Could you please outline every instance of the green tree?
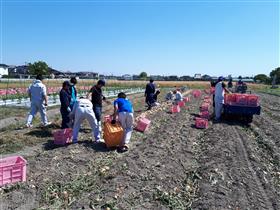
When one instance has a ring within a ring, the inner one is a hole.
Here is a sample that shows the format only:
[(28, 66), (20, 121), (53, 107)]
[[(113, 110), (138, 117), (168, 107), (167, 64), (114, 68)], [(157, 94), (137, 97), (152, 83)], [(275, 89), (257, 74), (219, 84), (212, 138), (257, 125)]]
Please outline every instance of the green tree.
[(269, 77), (267, 75), (263, 74), (259, 74), (255, 76), (254, 79), (256, 81), (260, 81), (262, 83), (268, 83), (269, 79)]
[(50, 74), (49, 69), (49, 68), (46, 62), (42, 61), (38, 61), (33, 63), (29, 63), (28, 66), (28, 70), (30, 74), (35, 75), (41, 74), (44, 75), (48, 75)]
[(274, 77), (275, 74), (276, 76), (276, 84), (280, 84), (280, 67), (279, 67), (275, 69), (270, 72), (270, 77), (272, 81)]
[(141, 72), (139, 75), (140, 78), (142, 79), (146, 79), (148, 76), (146, 72)]

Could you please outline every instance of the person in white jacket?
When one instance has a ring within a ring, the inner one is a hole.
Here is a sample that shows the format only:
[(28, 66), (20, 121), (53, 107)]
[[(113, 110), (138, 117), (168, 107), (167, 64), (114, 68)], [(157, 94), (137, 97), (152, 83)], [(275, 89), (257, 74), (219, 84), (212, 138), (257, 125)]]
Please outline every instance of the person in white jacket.
[(44, 126), (51, 124), (50, 121), (49, 123), (47, 117), (46, 112), (46, 108), (48, 104), (48, 100), (47, 96), (46, 87), (42, 82), (43, 78), (42, 75), (37, 75), (36, 80), (29, 86), (28, 90), (28, 94), (30, 98), (31, 104), (31, 109), (27, 119), (26, 127), (32, 127), (32, 122), (34, 117), (38, 111), (40, 111), (39, 112), (41, 116), (41, 120)]
[(215, 121), (218, 122), (220, 121), (222, 111), (224, 102), (224, 96), (225, 92), (231, 93), (230, 92), (226, 87), (225, 83), (223, 83), (224, 78), (221, 76), (220, 76), (215, 86), (215, 95), (214, 99), (215, 103)]
[(92, 131), (92, 138), (95, 139), (95, 142), (100, 142), (100, 134), (96, 118), (93, 110), (93, 106), (90, 100), (85, 98), (80, 98), (74, 105), (73, 109), (69, 115), (70, 119), (74, 117), (73, 136), (73, 141), (72, 141), (74, 144), (78, 142), (78, 136), (81, 124), (86, 118), (91, 127)]

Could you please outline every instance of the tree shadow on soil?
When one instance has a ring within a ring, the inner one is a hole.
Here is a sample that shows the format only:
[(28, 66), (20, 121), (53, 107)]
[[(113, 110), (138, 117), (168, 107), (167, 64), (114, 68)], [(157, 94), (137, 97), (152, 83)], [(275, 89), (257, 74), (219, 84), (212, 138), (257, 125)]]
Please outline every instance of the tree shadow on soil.
[(52, 140), (48, 140), (47, 142), (43, 144), (43, 149), (47, 151), (50, 150), (56, 149), (61, 147), (65, 147), (69, 146), (69, 144), (63, 145), (58, 145), (54, 144), (54, 141)]
[(199, 114), (191, 113), (190, 115), (194, 117), (200, 117)]
[[(92, 149), (97, 152), (108, 152), (113, 151), (117, 149), (116, 147), (112, 148), (107, 148), (105, 143), (104, 142), (96, 143), (93, 142), (88, 140), (84, 140), (86, 141), (81, 141), (77, 143), (80, 146), (84, 146), (84, 147)], [(54, 141), (52, 140), (48, 140), (47, 142), (43, 144), (43, 146), (44, 150), (49, 151), (47, 150), (52, 150), (63, 147), (67, 148), (67, 147), (71, 145), (72, 144), (58, 145), (54, 144)]]
[(117, 149), (116, 147), (108, 148), (107, 147), (105, 143), (104, 142), (94, 143), (91, 141), (84, 141), (80, 143), (83, 144), (81, 145), (87, 148), (90, 148), (97, 152), (108, 152), (113, 151)]
[(54, 124), (49, 125), (46, 127), (41, 126), (37, 127), (33, 130), (32, 130), (25, 134), (26, 135), (34, 136), (40, 138), (52, 137), (53, 135), (53, 131), (56, 129), (60, 129), (60, 125), (53, 123)]
[(26, 135), (34, 136), (40, 138), (52, 137), (53, 136), (52, 131), (48, 129), (44, 130), (38, 129), (40, 130), (33, 130), (25, 134)]
[(216, 123), (222, 124), (232, 125), (236, 125), (238, 126), (247, 128), (250, 127), (250, 123), (249, 123), (245, 120), (240, 118), (240, 116), (233, 116), (227, 117), (223, 116), (221, 117), (221, 121), (217, 122), (215, 121), (215, 117), (213, 116), (212, 116), (209, 121), (211, 120), (213, 124), (218, 124)]
[(239, 119), (222, 119), (220, 123), (219, 121), (219, 123), (230, 125), (236, 125), (242, 127), (250, 127), (250, 123), (247, 122)]

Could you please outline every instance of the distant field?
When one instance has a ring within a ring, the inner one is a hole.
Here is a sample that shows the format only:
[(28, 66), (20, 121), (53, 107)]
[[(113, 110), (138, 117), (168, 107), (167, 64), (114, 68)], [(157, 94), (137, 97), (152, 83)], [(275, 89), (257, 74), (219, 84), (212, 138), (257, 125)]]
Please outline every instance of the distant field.
[[(208, 87), (210, 83), (206, 81), (156, 81), (156, 84), (160, 87), (165, 87), (184, 86), (188, 86), (194, 88), (204, 88)], [(132, 81), (112, 80), (107, 80), (106, 86), (109, 87), (139, 87), (144, 86), (146, 85), (148, 81)], [(32, 82), (32, 80), (23, 80), (17, 79), (19, 80), (1, 81), (0, 82), (0, 87), (1, 89), (12, 88), (23, 88), (23, 87), (27, 88)], [(52, 87), (56, 87), (61, 86), (61, 85), (64, 80), (62, 79), (47, 79), (43, 81), (46, 86)], [(96, 84), (97, 80), (85, 79), (81, 79), (79, 80), (78, 81), (78, 86), (90, 86)]]
[[(190, 88), (207, 88), (211, 85), (209, 81), (155, 81), (156, 84), (160, 87), (166, 87), (183, 86), (187, 86)], [(145, 84), (149, 81), (133, 81), (111, 80), (107, 80), (107, 82), (106, 86), (109, 87), (138, 87), (145, 86)], [(16, 79), (18, 80), (12, 79), (14, 80), (5, 81), (1, 81), (0, 79), (0, 89), (13, 88), (27, 88), (33, 80), (29, 80), (25, 79), (26, 80)], [(49, 87), (59, 87), (61, 86), (64, 79), (47, 79), (43, 82)], [(89, 79), (82, 79), (78, 80), (78, 86), (90, 86), (94, 84), (96, 84), (97, 80)], [(248, 85), (251, 89), (256, 90), (265, 88), (270, 86), (260, 84), (248, 84)]]
[(271, 89), (269, 85), (268, 87), (266, 87), (260, 90), (260, 92), (267, 93), (268, 94), (280, 96), (280, 88), (275, 89)]
[[(17, 99), (28, 98), (27, 89), (32, 82), (32, 80), (10, 79), (12, 80), (0, 80), (0, 99), (6, 100), (10, 99), (12, 100)], [(191, 89), (210, 89), (210, 81), (155, 81), (157, 88), (168, 88), (172, 89), (175, 87), (181, 87), (185, 86)], [(106, 86), (103, 91), (111, 91), (129, 88), (137, 88), (141, 87), (144, 88), (148, 81), (129, 81), (111, 80), (107, 80)], [(47, 88), (47, 92), (49, 96), (58, 94), (61, 88), (64, 79), (47, 79), (43, 81)], [(280, 95), (279, 89), (271, 89), (270, 86), (261, 84), (248, 84), (248, 90), (256, 92), (262, 92), (271, 94), (276, 95)], [(87, 79), (78, 79), (77, 89), (79, 93), (84, 93), (88, 91), (92, 85), (96, 84), (97, 80)]]

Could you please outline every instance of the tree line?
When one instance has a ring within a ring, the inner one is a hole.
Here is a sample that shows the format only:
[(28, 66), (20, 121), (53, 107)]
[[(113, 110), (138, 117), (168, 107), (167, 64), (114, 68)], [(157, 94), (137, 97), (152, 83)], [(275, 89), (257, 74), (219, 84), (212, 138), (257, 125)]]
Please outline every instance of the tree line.
[(268, 76), (264, 74), (259, 74), (254, 77), (254, 80), (257, 81), (258, 81), (265, 84), (271, 84), (276, 74), (276, 84), (280, 84), (280, 67), (279, 67), (275, 69), (270, 72), (269, 76)]
[[(265, 74), (259, 74), (254, 77), (255, 82), (258, 82), (266, 84), (271, 84), (276, 74), (276, 84), (280, 84), (280, 67), (275, 68), (277, 69), (272, 70), (268, 76)], [(42, 61), (37, 61), (39, 62), (29, 63), (28, 65), (28, 69), (31, 74), (35, 75), (40, 74), (45, 75), (49, 75), (49, 68), (46, 62)], [(139, 76), (142, 79), (146, 79), (148, 76), (146, 72), (141, 72)]]

